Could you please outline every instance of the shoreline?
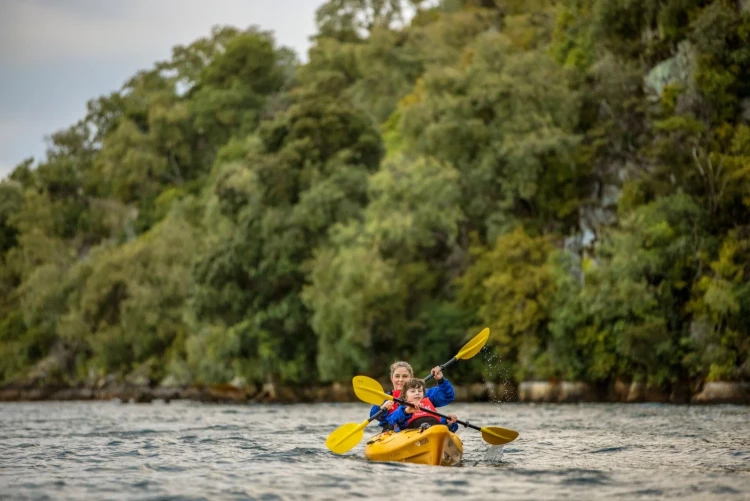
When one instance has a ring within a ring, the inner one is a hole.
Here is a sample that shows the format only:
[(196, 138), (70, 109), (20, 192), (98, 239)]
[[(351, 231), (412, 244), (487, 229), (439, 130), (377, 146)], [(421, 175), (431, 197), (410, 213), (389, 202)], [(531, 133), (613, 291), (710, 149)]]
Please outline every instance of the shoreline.
[[(302, 403), (325, 402), (330, 403), (359, 402), (350, 385), (335, 383), (328, 385), (297, 387), (269, 384), (260, 386), (223, 384), (208, 386), (155, 386), (120, 383), (107, 383), (94, 386), (32, 385), (11, 384), (0, 387), (0, 402), (116, 400), (133, 403), (148, 403), (154, 401), (188, 400), (217, 403)], [(692, 388), (688, 385), (673, 385), (669, 390), (646, 387), (643, 383), (618, 381), (606, 386), (596, 386), (580, 382), (565, 382), (531, 381), (514, 384), (477, 383), (466, 385), (454, 385), (457, 402), (585, 403), (666, 403), (684, 405), (712, 405), (727, 404), (750, 405), (750, 382), (707, 382)]]

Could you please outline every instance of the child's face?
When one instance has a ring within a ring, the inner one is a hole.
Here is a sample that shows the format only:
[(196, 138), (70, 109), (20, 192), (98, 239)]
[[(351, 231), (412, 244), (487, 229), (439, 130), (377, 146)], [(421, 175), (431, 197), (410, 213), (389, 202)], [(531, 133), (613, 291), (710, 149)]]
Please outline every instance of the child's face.
[(394, 389), (401, 390), (404, 384), (412, 378), (408, 370), (404, 366), (396, 368), (391, 377), (391, 379)]
[(424, 397), (424, 392), (422, 388), (411, 388), (407, 390), (405, 397), (406, 400), (411, 403), (419, 403)]

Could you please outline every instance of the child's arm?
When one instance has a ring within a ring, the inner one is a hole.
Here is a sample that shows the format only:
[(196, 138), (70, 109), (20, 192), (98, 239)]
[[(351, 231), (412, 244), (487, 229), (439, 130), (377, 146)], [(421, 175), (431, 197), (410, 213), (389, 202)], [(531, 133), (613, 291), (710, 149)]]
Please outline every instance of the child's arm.
[(457, 425), (456, 420), (457, 419), (455, 414), (450, 414), (451, 419), (449, 421), (445, 418), (441, 417), (440, 419), (440, 423), (445, 425), (449, 427), (449, 431), (453, 432), (457, 431), (458, 427), (458, 423)]
[(435, 407), (439, 407), (446, 406), (455, 400), (455, 393), (451, 384), (446, 378), (442, 378), (437, 385), (426, 390), (425, 395), (432, 402)]
[(402, 428), (406, 426), (409, 418), (405, 411), (405, 406), (399, 406), (396, 411), (387, 416), (386, 421), (390, 424), (398, 431)]

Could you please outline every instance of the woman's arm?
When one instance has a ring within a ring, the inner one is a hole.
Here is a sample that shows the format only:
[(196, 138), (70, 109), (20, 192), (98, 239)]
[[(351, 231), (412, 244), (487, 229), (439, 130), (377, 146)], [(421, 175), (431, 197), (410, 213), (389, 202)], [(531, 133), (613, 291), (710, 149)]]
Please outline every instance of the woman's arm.
[(426, 390), (425, 395), (432, 402), (435, 407), (440, 407), (448, 405), (455, 400), (455, 392), (450, 382), (445, 377), (439, 381), (437, 385)]

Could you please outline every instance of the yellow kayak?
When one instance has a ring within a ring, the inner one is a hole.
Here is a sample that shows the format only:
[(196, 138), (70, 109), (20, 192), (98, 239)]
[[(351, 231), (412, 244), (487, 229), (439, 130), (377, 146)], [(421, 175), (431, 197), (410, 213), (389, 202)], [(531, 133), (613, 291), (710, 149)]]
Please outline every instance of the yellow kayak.
[(365, 454), (368, 459), (375, 461), (389, 461), (431, 465), (453, 466), (460, 463), (463, 453), (463, 444), (459, 437), (448, 430), (446, 425), (434, 425), (424, 430), (407, 430), (399, 432), (387, 431), (373, 437), (366, 443)]

